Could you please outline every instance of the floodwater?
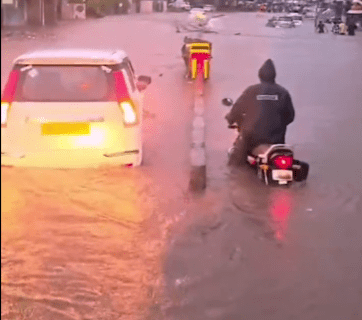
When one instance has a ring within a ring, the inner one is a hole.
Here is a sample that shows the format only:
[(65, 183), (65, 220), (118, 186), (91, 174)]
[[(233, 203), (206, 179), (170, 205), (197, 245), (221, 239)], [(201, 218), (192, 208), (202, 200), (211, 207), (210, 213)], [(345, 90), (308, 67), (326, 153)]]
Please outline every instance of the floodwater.
[[(63, 47), (122, 48), (128, 52), (138, 74), (152, 75), (153, 82), (147, 91), (144, 122), (145, 162), (141, 168), (108, 168), (77, 170), (53, 170), (2, 168), (2, 299), (2, 319), (68, 319), (194, 319), (236, 320), (241, 319), (330, 319), (360, 319), (362, 315), (362, 208), (361, 201), (362, 73), (362, 33), (353, 37), (314, 33), (312, 20), (295, 29), (273, 29), (264, 27), (269, 15), (250, 13), (229, 14), (219, 19), (219, 34), (206, 34), (205, 38), (213, 42), (213, 57), (210, 81), (206, 85), (206, 137), (208, 188), (202, 196), (192, 196), (187, 192), (189, 169), (189, 147), (192, 112), (192, 85), (183, 80), (184, 66), (179, 53), (185, 33), (175, 33), (175, 20), (186, 18), (186, 14), (166, 14), (114, 17), (75, 23), (53, 31), (55, 37), (2, 41), (2, 89), (13, 58), (30, 49), (46, 47)], [(290, 91), (296, 111), (296, 121), (288, 127), (287, 142), (294, 146), (296, 157), (309, 162), (311, 169), (307, 183), (287, 189), (266, 187), (248, 170), (230, 171), (226, 166), (226, 152), (236, 134), (227, 128), (224, 116), (228, 110), (219, 103), (223, 97), (236, 98), (249, 85), (257, 82), (257, 70), (268, 57), (275, 61), (278, 82)]]

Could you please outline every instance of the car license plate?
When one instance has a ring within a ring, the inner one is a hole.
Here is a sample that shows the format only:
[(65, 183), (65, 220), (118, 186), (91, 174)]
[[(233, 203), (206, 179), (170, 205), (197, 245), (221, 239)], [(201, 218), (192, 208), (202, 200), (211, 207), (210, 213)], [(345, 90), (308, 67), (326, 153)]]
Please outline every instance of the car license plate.
[(293, 179), (293, 171), (291, 170), (272, 170), (272, 176), (273, 180), (282, 181), (292, 181)]
[(60, 123), (46, 123), (42, 124), (41, 131), (42, 131), (42, 135), (89, 135), (90, 133), (90, 127), (89, 123), (76, 122), (70, 123), (63, 123), (58, 122)]

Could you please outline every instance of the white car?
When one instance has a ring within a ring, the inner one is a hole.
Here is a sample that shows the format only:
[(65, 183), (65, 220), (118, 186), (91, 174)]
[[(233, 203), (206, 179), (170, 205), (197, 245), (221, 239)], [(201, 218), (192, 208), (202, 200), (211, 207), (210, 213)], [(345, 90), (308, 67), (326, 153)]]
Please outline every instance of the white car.
[(189, 11), (191, 10), (191, 7), (189, 3), (185, 3), (182, 8), (184, 9), (182, 10)]
[(205, 10), (202, 8), (198, 8), (199, 7), (195, 8), (192, 8), (190, 11), (190, 15), (195, 15), (199, 13), (205, 14)]
[(215, 7), (212, 5), (204, 5), (203, 8), (205, 12), (212, 12), (216, 11)]
[(317, 8), (315, 7), (305, 7), (303, 10), (303, 12), (304, 18), (309, 19), (315, 19), (317, 14), (316, 13)]
[(188, 2), (176, 0), (176, 1), (169, 3), (168, 7), (171, 8), (187, 11), (190, 11), (191, 7), (189, 3)]
[(268, 21), (266, 25), (267, 27), (284, 28), (294, 28), (295, 26), (295, 24), (292, 18), (293, 17), (285, 16), (275, 17), (275, 16), (268, 20)]
[(295, 25), (298, 26), (303, 24), (303, 16), (301, 14), (295, 13), (291, 13), (286, 16), (291, 17)]
[(316, 17), (317, 16), (315, 11), (307, 11), (304, 16), (306, 19), (315, 19)]
[(121, 51), (69, 50), (46, 50), (25, 54), (16, 59), (4, 90), (1, 105), (1, 163), (5, 166), (64, 168), (97, 167), (103, 164), (137, 166), (142, 163), (142, 92), (151, 82), (151, 78), (146, 76), (136, 77), (131, 63), (126, 53)]

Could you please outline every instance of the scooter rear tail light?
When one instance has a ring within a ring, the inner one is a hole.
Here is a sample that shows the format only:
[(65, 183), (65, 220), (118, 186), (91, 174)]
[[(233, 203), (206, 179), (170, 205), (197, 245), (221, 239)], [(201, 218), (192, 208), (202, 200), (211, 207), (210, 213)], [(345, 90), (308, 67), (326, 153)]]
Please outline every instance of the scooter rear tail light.
[(276, 168), (281, 169), (288, 169), (292, 167), (293, 163), (293, 157), (291, 156), (286, 156), (280, 155), (282, 156), (277, 156), (273, 161), (274, 164)]
[(115, 87), (116, 97), (123, 115), (123, 121), (126, 127), (133, 126), (138, 123), (138, 117), (135, 105), (134, 105), (129, 94), (124, 75), (123, 75), (122, 71), (117, 71), (113, 73), (115, 83)]
[(12, 101), (13, 102), (19, 79), (20, 73), (18, 70), (13, 70), (10, 74), (7, 82), (5, 86), (1, 100), (1, 127), (6, 129), (7, 125), (8, 116), (9, 114)]

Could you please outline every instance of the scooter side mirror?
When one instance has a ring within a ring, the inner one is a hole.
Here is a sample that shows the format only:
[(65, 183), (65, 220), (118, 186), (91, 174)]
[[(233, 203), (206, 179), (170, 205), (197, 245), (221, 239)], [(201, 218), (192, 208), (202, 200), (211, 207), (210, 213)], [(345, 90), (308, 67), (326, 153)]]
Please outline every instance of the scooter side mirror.
[(233, 100), (229, 98), (226, 98), (222, 99), (222, 104), (226, 106), (232, 106), (233, 104)]
[(136, 85), (137, 89), (141, 92), (144, 91), (151, 82), (151, 77), (142, 75), (137, 78)]
[(147, 85), (151, 84), (152, 80), (153, 79), (149, 76), (142, 75), (138, 76), (137, 81), (142, 82), (143, 82)]

